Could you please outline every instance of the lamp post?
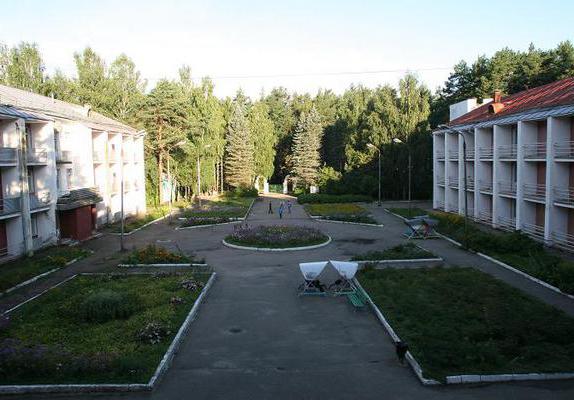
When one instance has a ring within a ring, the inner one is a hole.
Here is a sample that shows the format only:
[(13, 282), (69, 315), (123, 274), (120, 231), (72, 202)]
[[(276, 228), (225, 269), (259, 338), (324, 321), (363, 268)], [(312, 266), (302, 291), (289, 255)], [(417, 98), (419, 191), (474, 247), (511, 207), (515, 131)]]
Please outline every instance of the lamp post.
[(462, 137), (463, 143), (463, 162), (464, 184), (464, 237), (464, 248), (468, 248), (468, 234), (467, 230), (468, 220), (468, 208), (467, 185), (467, 179), (466, 156), (466, 140), (463, 132), (455, 128), (450, 127), (444, 124), (438, 126), (438, 128), (447, 130), (455, 133)]
[(378, 152), (378, 204), (379, 208), (382, 204), (381, 201), (381, 151), (380, 147), (376, 146), (372, 143), (367, 143), (367, 147), (376, 149)]
[[(411, 193), (412, 193), (411, 189), (412, 185), (411, 186), (412, 178), (412, 171), (411, 152), (410, 147), (407, 142), (408, 160), (408, 213), (409, 217), (412, 217), (411, 212), (412, 208), (411, 199)], [(401, 139), (397, 138), (393, 138), (393, 142), (398, 144), (402, 144), (404, 143)]]

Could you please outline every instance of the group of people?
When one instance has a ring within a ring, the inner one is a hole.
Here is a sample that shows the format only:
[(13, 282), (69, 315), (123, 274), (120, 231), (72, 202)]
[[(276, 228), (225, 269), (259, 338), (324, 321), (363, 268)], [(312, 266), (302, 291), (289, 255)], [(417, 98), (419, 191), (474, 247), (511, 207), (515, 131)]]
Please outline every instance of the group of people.
[[(286, 208), (289, 215), (292, 211), (292, 204), (290, 200), (286, 201), (288, 202), (281, 201), (278, 210), (278, 214), (280, 219), (282, 219)], [(274, 214), (272, 201), (270, 199), (269, 203), (268, 214)]]

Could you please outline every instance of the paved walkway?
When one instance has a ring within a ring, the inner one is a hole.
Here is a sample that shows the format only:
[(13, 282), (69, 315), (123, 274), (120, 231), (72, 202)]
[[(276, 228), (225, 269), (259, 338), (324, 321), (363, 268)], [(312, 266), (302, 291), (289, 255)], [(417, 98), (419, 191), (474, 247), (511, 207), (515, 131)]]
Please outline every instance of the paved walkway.
[[(333, 238), (333, 243), (320, 249), (290, 253), (262, 253), (225, 248), (220, 239), (233, 230), (231, 225), (179, 231), (174, 231), (163, 223), (132, 235), (131, 243), (153, 241), (159, 237), (172, 240), (186, 251), (194, 251), (215, 267), (218, 277), (207, 300), (166, 377), (153, 393), (102, 395), (107, 399), (304, 399), (574, 399), (574, 382), (514, 383), (469, 387), (446, 387), (430, 388), (421, 386), (411, 371), (397, 363), (391, 341), (371, 312), (355, 312), (344, 298), (298, 298), (295, 290), (301, 279), (296, 263), (333, 258), (344, 259), (356, 253), (370, 249), (391, 247), (402, 242), (400, 221), (378, 209), (373, 210), (377, 218), (388, 225), (382, 228), (347, 225), (314, 221), (307, 217), (302, 207), (295, 204), (291, 215), (286, 215), (281, 223), (319, 227)], [(252, 225), (278, 223), (278, 214), (268, 215), (267, 209), (270, 198), (276, 206), (283, 196), (276, 196), (257, 201), (247, 222)], [(445, 242), (438, 240), (423, 244), (452, 261), (458, 262), (457, 256), (468, 265), (470, 258)], [(97, 243), (117, 244), (106, 238)], [(550, 296), (545, 300), (561, 302)], [(95, 398), (89, 395), (72, 398)]]

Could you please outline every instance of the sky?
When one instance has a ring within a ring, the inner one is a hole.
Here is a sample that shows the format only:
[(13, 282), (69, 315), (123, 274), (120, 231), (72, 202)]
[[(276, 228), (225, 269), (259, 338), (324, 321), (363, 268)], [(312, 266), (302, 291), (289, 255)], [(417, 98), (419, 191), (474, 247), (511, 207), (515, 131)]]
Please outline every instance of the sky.
[(148, 81), (148, 90), (161, 78), (175, 79), (180, 65), (190, 65), (194, 79), (209, 75), (214, 80), (216, 96), (231, 96), (240, 88), (253, 99), (277, 86), (283, 86), (291, 91), (316, 93), (321, 88), (340, 93), (352, 84), (361, 84), (371, 87), (387, 83), (395, 86), (406, 71), (414, 72), (432, 91), (444, 82), (455, 63), (462, 59), (472, 61), (482, 54), (489, 55), (506, 46), (518, 50), (526, 50), (531, 42), (541, 48), (552, 48), (565, 39), (574, 41), (574, 0), (468, 2), (444, 0), (379, 0), (235, 1), (115, 0), (79, 1), (49, 0), (1, 0), (3, 18), (0, 24), (0, 42), (11, 46), (23, 41), (36, 42), (40, 48), (49, 74), (58, 69), (69, 75), (75, 72), (73, 54), (89, 45), (109, 63), (121, 53), (127, 54)]

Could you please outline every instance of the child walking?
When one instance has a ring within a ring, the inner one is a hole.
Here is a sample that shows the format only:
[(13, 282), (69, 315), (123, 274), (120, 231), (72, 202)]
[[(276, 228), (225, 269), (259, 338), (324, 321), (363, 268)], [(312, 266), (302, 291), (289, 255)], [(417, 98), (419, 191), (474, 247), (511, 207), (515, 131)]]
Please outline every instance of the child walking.
[(281, 202), (278, 210), (280, 219), (282, 219), (283, 214), (285, 206), (284, 202)]

